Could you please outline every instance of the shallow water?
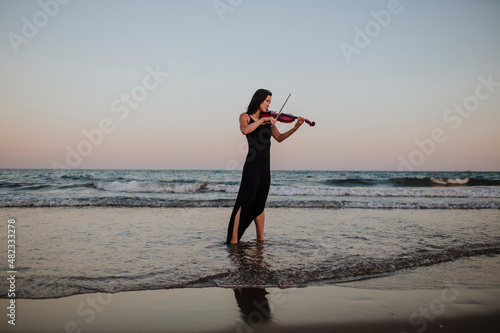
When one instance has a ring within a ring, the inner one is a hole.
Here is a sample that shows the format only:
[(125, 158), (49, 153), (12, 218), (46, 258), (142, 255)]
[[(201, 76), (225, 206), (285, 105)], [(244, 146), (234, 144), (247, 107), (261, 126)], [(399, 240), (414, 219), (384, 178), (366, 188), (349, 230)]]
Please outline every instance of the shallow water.
[[(241, 244), (235, 247), (223, 245), (231, 208), (74, 208), (0, 208), (2, 219), (15, 218), (17, 234), (17, 276), (18, 298), (59, 297), (88, 292), (219, 286), (224, 287), (281, 287), (304, 286), (389, 276), (424, 267), (438, 267), (443, 263), (461, 262), (454, 275), (471, 277), (476, 287), (498, 285), (493, 276), (498, 276), (498, 264), (482, 265), (482, 272), (474, 277), (468, 272), (477, 270), (477, 264), (463, 258), (497, 258), (500, 253), (500, 210), (407, 210), (272, 208), (266, 209), (266, 242), (255, 243), (255, 232), (252, 226), (244, 234)], [(6, 281), (0, 281), (0, 297), (6, 297)], [(6, 223), (2, 224), (1, 243), (6, 244)], [(1, 270), (7, 271), (5, 253), (3, 253)], [(408, 283), (418, 286), (419, 279), (409, 279)]]

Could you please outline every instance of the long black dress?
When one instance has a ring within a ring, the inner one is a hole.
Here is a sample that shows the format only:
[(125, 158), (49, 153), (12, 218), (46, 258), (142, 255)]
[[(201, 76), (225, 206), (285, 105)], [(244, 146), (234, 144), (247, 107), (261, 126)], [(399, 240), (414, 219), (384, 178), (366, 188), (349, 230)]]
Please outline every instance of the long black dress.
[[(246, 135), (249, 148), (242, 173), (241, 183), (234, 208), (232, 212), (228, 228), (226, 243), (229, 244), (232, 236), (236, 214), (241, 207), (238, 231), (238, 242), (245, 231), (255, 218), (263, 212), (269, 191), (271, 177), (270, 174), (270, 162), (271, 128), (271, 124), (265, 124), (260, 126), (252, 132)], [(251, 116), (249, 124), (255, 122)]]

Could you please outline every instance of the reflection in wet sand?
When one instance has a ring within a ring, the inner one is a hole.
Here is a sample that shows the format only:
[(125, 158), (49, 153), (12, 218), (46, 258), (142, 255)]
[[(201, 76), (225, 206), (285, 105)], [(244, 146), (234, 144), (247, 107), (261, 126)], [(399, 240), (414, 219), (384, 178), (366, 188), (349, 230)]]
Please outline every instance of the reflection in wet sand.
[[(264, 288), (254, 287), (234, 288), (235, 298), (241, 313), (241, 317), (245, 323), (251, 327), (258, 327), (267, 322), (271, 322), (272, 316), (271, 310), (267, 296), (268, 292)], [(250, 280), (256, 276), (268, 275), (270, 271), (269, 266), (264, 259), (265, 247), (263, 242), (258, 242), (254, 244), (241, 243), (228, 247), (231, 258), (235, 264), (237, 274), (246, 275), (253, 275)]]
[(271, 320), (272, 316), (269, 302), (266, 296), (269, 293), (263, 288), (254, 288), (250, 287), (248, 288), (235, 288), (234, 291), (235, 297), (241, 313), (241, 317), (250, 327), (257, 327)]

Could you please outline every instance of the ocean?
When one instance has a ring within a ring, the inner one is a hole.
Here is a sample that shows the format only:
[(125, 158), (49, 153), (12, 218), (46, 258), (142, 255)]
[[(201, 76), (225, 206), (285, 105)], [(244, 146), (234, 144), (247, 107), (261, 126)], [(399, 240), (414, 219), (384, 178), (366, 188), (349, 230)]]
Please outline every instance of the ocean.
[[(247, 230), (238, 247), (224, 245), (231, 210), (235, 200), (241, 175), (241, 171), (146, 170), (21, 170), (0, 170), (1, 244), (7, 244), (7, 219), (16, 219), (16, 298), (50, 298), (97, 292), (209, 287), (235, 288), (256, 287), (303, 287), (317, 285), (362, 282), (372, 286), (393, 276), (406, 274), (402, 288), (442, 288), (445, 280), (475, 288), (499, 287), (500, 264), (500, 172), (372, 172), (324, 171), (272, 171), (272, 183), (266, 210), (265, 242), (256, 242), (253, 226)], [(0, 280), (0, 298), (7, 298), (8, 281)], [(2, 254), (0, 269), (8, 272), (6, 250)], [(396, 286), (381, 283), (376, 287), (390, 289)]]
[[(5, 170), (0, 170), (0, 207), (232, 207), (239, 187), (241, 171), (184, 170)], [(267, 207), (284, 208), (356, 208), (467, 209), (500, 208), (500, 172), (381, 172), (343, 171), (272, 171), (272, 180)]]

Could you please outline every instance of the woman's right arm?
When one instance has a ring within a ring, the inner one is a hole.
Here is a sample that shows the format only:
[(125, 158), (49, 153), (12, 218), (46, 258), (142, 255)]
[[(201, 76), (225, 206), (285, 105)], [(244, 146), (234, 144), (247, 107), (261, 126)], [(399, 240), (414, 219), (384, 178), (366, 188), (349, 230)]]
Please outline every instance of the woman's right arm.
[(262, 124), (264, 123), (268, 123), (271, 121), (267, 120), (271, 118), (262, 118), (257, 121), (256, 121), (251, 124), (249, 124), (250, 120), (250, 116), (246, 113), (242, 113), (239, 118), (240, 125), (240, 129), (243, 135), (246, 135), (252, 132)]

